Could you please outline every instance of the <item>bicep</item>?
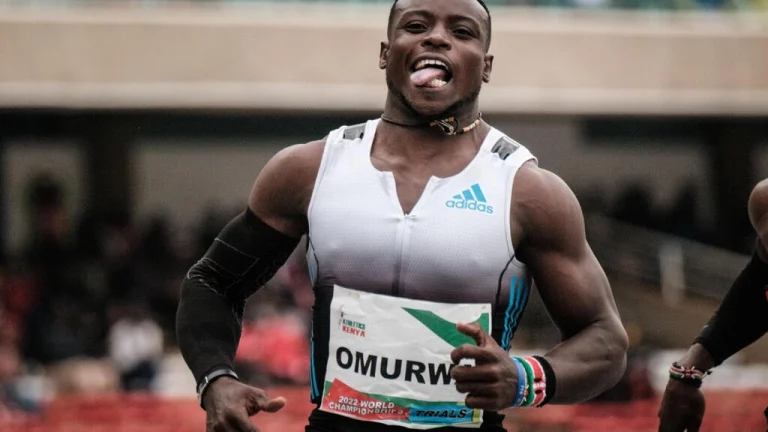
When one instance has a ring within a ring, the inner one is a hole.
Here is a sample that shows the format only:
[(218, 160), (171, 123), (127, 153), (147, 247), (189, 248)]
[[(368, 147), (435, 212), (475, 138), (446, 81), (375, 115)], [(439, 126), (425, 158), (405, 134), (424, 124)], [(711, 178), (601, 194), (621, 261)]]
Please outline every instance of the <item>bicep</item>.
[(574, 255), (555, 250), (546, 250), (534, 254), (529, 264), (535, 283), (549, 315), (566, 338), (597, 322), (613, 319), (616, 310), (608, 280), (600, 265), (586, 243), (582, 252)]
[(586, 239), (584, 220), (581, 208), (575, 196), (565, 183), (555, 175), (542, 170), (534, 170), (533, 175), (529, 174), (529, 187), (524, 187), (518, 200), (523, 213), (524, 229), (523, 255), (548, 313), (566, 338), (586, 327), (602, 321), (618, 320), (618, 315), (608, 280)]

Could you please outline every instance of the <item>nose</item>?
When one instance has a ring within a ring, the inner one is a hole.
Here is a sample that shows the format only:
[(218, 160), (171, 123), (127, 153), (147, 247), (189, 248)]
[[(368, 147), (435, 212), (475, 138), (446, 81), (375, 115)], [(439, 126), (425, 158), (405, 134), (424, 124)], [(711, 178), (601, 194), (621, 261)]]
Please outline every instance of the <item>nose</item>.
[(451, 49), (451, 44), (446, 34), (446, 29), (438, 26), (431, 30), (425, 37), (422, 42), (422, 46), (427, 47), (436, 48)]

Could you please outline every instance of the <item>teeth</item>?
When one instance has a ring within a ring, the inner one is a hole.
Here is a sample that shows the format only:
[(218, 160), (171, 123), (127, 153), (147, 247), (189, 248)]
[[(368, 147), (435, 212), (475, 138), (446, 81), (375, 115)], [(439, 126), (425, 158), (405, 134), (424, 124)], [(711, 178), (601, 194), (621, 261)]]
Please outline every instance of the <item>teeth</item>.
[(434, 79), (428, 83), (427, 86), (433, 88), (439, 88), (447, 84), (447, 82), (439, 79)]
[(414, 69), (419, 70), (427, 66), (432, 65), (440, 66), (445, 68), (448, 69), (448, 66), (443, 62), (439, 60), (425, 59), (426, 60), (422, 60), (417, 63)]

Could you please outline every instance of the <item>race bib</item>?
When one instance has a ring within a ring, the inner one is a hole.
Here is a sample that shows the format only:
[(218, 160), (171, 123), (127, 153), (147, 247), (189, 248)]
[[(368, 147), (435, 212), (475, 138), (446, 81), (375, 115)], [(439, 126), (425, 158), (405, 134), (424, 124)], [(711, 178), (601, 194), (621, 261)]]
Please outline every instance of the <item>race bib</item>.
[(449, 373), (453, 367), (449, 354), (464, 343), (476, 344), (472, 338), (457, 331), (456, 324), (477, 322), (489, 333), (491, 326), (491, 304), (446, 304), (400, 298), (362, 292), (335, 285), (330, 315), (330, 336), (326, 378), (320, 410), (356, 419), (416, 429), (429, 429), (448, 426), (478, 428), (482, 421), (482, 410), (467, 408), (464, 403), (467, 394), (458, 393)]

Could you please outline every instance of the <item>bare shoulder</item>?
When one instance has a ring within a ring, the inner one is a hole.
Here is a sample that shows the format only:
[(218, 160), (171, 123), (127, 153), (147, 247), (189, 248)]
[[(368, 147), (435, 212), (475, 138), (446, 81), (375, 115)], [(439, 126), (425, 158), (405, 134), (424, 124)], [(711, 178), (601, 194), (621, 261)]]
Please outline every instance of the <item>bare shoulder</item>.
[(576, 245), (585, 238), (583, 216), (580, 204), (570, 187), (559, 176), (532, 163), (527, 163), (520, 168), (516, 176), (512, 200), (513, 220), (517, 221), (522, 231), (522, 244), (546, 249), (555, 248), (568, 248), (572, 245)]
[(300, 144), (292, 145), (281, 150), (270, 159), (258, 175), (251, 191), (249, 199), (249, 206), (254, 213), (277, 230), (289, 235), (302, 236), (306, 230), (306, 212), (321, 162), (325, 145), (325, 139)]
[(749, 216), (755, 228), (759, 230), (761, 228), (768, 229), (768, 228), (760, 225), (768, 225), (768, 179), (765, 179), (756, 185), (750, 196), (749, 203)]
[(267, 178), (271, 181), (280, 183), (283, 186), (302, 186), (308, 182), (312, 184), (318, 172), (325, 144), (325, 139), (300, 144), (292, 145), (281, 150), (271, 158), (260, 173), (259, 177)]
[(753, 190), (750, 196), (748, 208), (749, 210), (749, 216), (753, 226), (759, 237), (758, 246), (758, 252), (763, 260), (768, 261), (768, 178), (759, 183)]

